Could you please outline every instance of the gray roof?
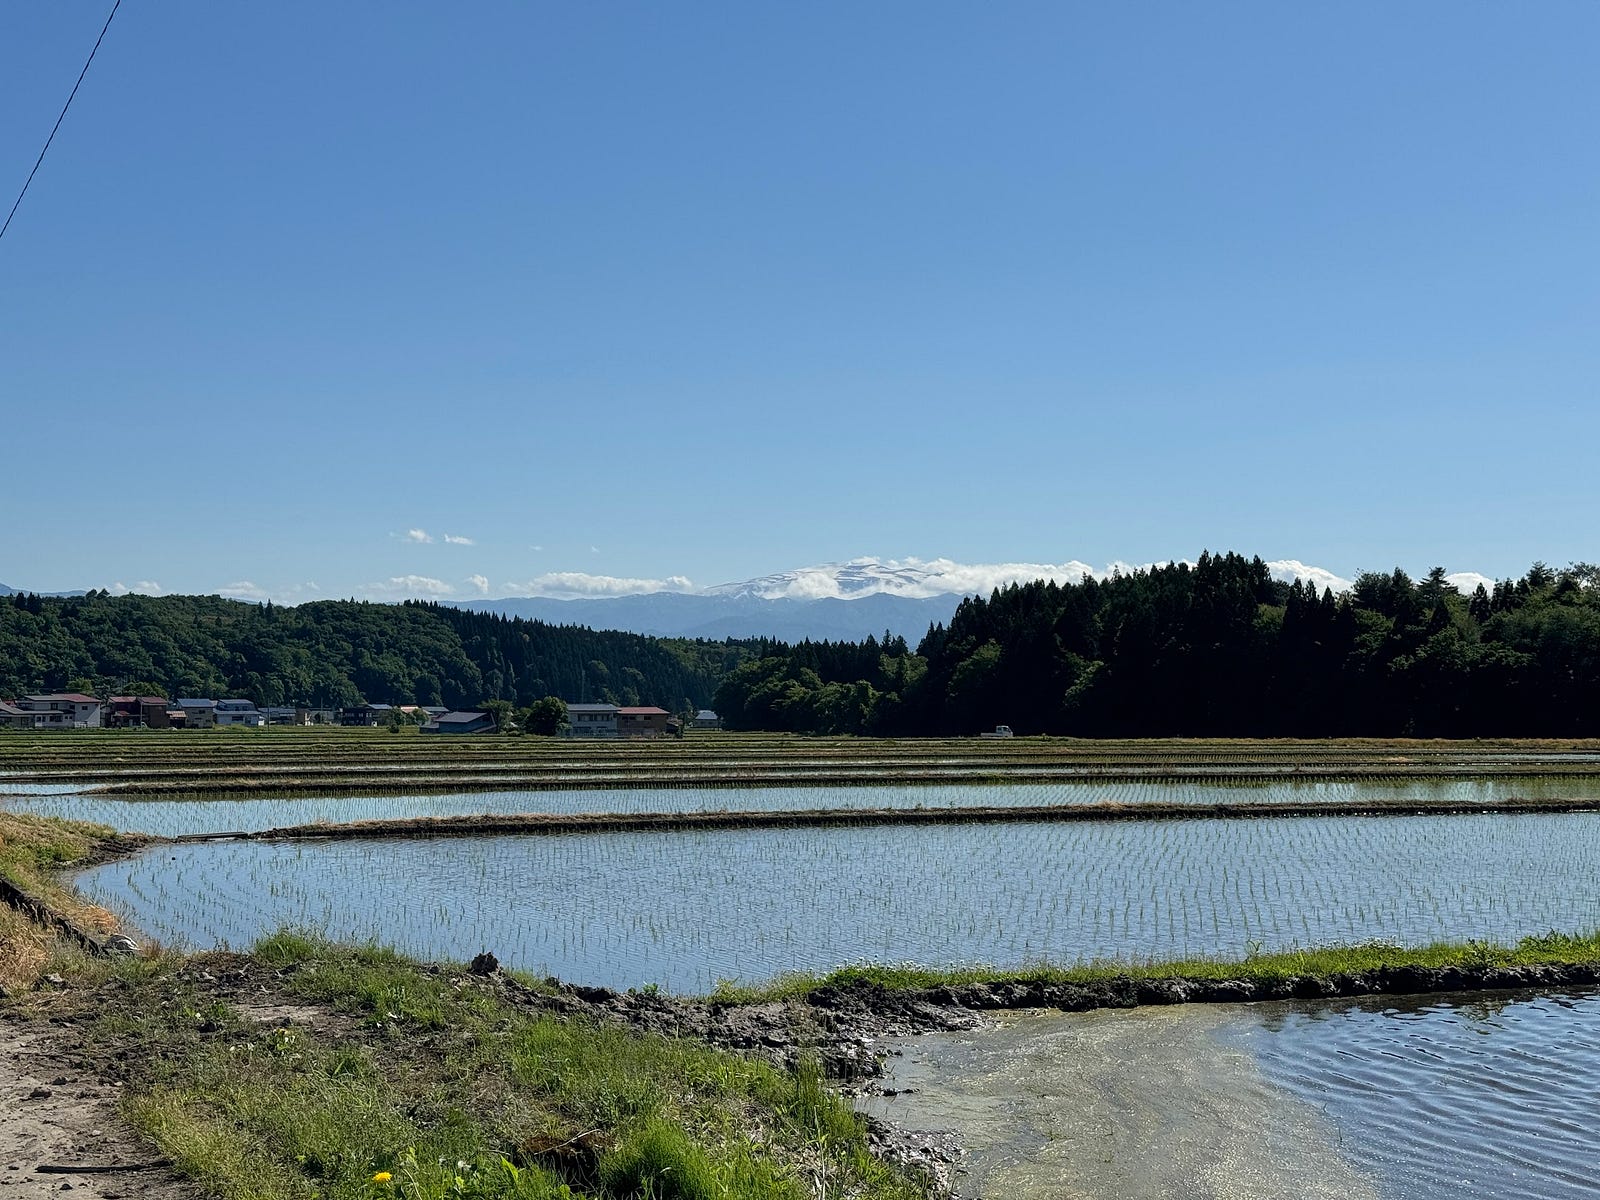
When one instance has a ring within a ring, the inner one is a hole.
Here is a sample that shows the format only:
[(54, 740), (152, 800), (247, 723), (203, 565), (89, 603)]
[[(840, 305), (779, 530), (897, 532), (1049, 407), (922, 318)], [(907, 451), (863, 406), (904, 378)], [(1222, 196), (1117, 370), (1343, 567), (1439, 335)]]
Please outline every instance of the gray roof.
[(192, 699), (177, 699), (176, 704), (182, 708), (193, 708), (216, 707), (217, 701), (209, 699)]
[(567, 703), (566, 707), (569, 713), (575, 712), (594, 713), (615, 713), (619, 711), (617, 706), (609, 704), (579, 704)]
[(470, 723), (487, 718), (489, 714), (482, 712), (451, 712), (436, 718), (436, 723), (442, 724), (447, 723)]
[(697, 711), (696, 720), (719, 720), (718, 716), (714, 711), (707, 709)]

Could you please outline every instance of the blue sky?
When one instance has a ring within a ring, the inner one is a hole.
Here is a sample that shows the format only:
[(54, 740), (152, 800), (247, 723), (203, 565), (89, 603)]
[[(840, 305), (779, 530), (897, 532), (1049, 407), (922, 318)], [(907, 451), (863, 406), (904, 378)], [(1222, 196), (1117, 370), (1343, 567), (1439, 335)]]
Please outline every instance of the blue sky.
[[(712, 583), (865, 554), (981, 563), (1145, 562), (1224, 548), (1315, 563), (1342, 575), (1398, 564), (1513, 575), (1535, 560), (1599, 559), (1592, 463), (1600, 425), (1600, 93), (1592, 78), (1600, 8), (1589, 3), (1217, 4), (220, 4), (127, 1), (0, 250), (0, 445), (13, 512), (0, 531), (0, 581), (47, 589), (151, 582), (170, 592), (248, 584), (280, 597), (429, 591), (505, 593), (553, 574)], [(0, 8), (0, 188), (8, 208), (109, 8), (76, 1)]]

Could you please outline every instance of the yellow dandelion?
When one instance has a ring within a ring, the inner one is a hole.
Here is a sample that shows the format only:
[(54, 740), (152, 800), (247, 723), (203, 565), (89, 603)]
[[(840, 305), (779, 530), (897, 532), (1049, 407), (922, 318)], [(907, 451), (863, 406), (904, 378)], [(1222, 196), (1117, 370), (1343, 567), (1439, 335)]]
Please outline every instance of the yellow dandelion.
[(378, 1171), (372, 1177), (372, 1181), (376, 1183), (389, 1183), (392, 1179), (392, 1174), (387, 1171)]

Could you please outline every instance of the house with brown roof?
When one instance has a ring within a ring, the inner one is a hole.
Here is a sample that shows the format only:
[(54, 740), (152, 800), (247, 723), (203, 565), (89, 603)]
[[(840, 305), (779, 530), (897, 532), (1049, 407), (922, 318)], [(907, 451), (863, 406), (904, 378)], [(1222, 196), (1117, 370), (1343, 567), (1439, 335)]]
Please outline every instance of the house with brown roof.
[(115, 728), (168, 728), (171, 724), (168, 715), (168, 701), (160, 697), (114, 696), (109, 699), (103, 719), (107, 726)]

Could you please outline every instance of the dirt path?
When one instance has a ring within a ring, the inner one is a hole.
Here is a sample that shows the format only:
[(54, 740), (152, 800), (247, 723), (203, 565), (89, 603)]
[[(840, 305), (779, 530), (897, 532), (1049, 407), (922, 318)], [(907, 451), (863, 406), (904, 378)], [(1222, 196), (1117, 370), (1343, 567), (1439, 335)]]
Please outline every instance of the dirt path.
[(131, 1200), (136, 1197), (154, 1200), (197, 1200), (200, 1194), (165, 1168), (85, 1173), (42, 1172), (39, 1167), (139, 1167), (160, 1161), (160, 1153), (142, 1142), (118, 1115), (120, 1084), (100, 1081), (62, 1051), (48, 1024), (16, 1021), (0, 1015), (0, 1199), (13, 1200), (67, 1196), (89, 1200)]

